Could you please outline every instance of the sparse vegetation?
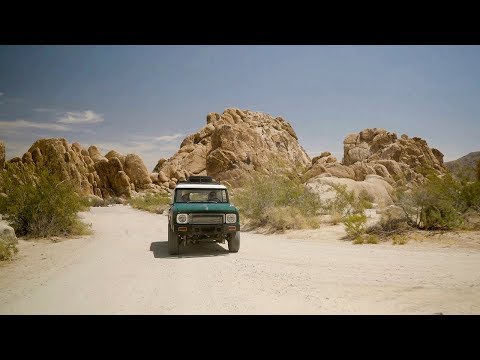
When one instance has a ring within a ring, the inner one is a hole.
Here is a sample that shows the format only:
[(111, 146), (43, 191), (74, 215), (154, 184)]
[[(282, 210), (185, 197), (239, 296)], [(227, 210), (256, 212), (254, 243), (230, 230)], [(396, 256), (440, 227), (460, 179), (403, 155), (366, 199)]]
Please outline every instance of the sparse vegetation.
[(282, 206), (284, 207), (272, 207), (266, 210), (265, 216), (267, 223), (277, 230), (281, 230), (311, 228), (319, 228), (319, 223), (318, 218), (312, 217), (308, 217), (304, 216), (298, 208), (294, 207)]
[(18, 250), (15, 244), (11, 243), (5, 242), (0, 239), (0, 261), (2, 261), (9, 260), (12, 256), (18, 252)]
[(163, 213), (168, 206), (169, 202), (170, 202), (170, 198), (164, 195), (156, 194), (145, 194), (147, 195), (131, 198), (128, 202), (132, 207), (137, 209), (159, 214)]
[(348, 191), (346, 185), (333, 185), (333, 187), (336, 192), (336, 194), (334, 198), (328, 201), (323, 204), (323, 209), (329, 214), (338, 216), (341, 215), (342, 219), (347, 216), (354, 214), (359, 214), (364, 213), (364, 210), (368, 208), (372, 208), (371, 197), (364, 191), (360, 192), (357, 197), (353, 191)]
[(335, 197), (323, 204), (323, 210), (330, 215), (330, 223), (335, 224), (342, 222), (344, 225), (348, 237), (353, 240), (355, 244), (363, 243), (362, 235), (365, 234), (367, 217), (365, 213), (365, 209), (373, 207), (372, 203), (373, 199), (365, 190), (356, 195), (353, 191), (348, 191), (346, 185), (335, 185), (337, 186), (332, 186), (336, 192)]
[(366, 236), (366, 243), (371, 244), (377, 244), (379, 241), (379, 237), (374, 234), (369, 234), (364, 236)]
[(288, 170), (279, 160), (271, 164), (267, 174), (255, 173), (250, 180), (245, 183), (242, 189), (236, 189), (233, 198), (241, 214), (248, 222), (251, 227), (271, 227), (275, 230), (310, 228), (317, 228), (319, 224), (318, 214), (321, 208), (321, 203), (318, 195), (308, 190), (304, 185), (299, 174), (302, 172), (298, 169)]
[(379, 238), (377, 235), (371, 234), (363, 234), (357, 237), (353, 240), (353, 244), (378, 244), (379, 240)]
[(6, 170), (2, 174), (2, 186), (6, 197), (0, 197), (0, 211), (6, 218), (14, 229), (17, 235), (31, 237), (43, 237), (77, 235), (83, 235), (91, 233), (88, 226), (81, 222), (77, 215), (79, 211), (87, 210), (88, 206), (83, 198), (77, 193), (77, 189), (71, 181), (61, 181), (46, 170), (40, 171), (37, 175), (27, 172), (19, 172), (7, 165)]
[(408, 241), (407, 236), (403, 234), (396, 234), (392, 236), (392, 244), (395, 245), (403, 245), (407, 243)]
[(443, 177), (433, 176), (429, 176), (426, 182), (417, 188), (399, 193), (399, 206), (405, 211), (407, 222), (412, 226), (420, 229), (429, 230), (447, 230), (460, 227), (464, 222), (466, 213), (473, 211), (478, 213), (480, 206), (480, 186), (479, 182), (463, 184), (459, 181), (454, 179), (449, 173)]
[(407, 231), (411, 230), (411, 226), (407, 222), (407, 220), (404, 214), (396, 214), (388, 209), (381, 214), (380, 221), (376, 224), (368, 228), (366, 231), (369, 234), (376, 235), (382, 238), (387, 238), (397, 234), (401, 234)]
[(356, 240), (360, 238), (366, 231), (366, 224), (367, 218), (364, 213), (355, 213), (345, 217), (343, 221), (347, 235), (350, 238)]

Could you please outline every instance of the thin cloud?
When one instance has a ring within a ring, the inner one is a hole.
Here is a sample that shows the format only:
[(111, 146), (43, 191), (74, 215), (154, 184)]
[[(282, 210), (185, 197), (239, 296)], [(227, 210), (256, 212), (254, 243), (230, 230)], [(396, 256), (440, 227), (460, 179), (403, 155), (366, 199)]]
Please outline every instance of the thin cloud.
[(2, 92), (0, 92), (0, 97), (4, 95), (4, 93)]
[(104, 120), (103, 116), (94, 112), (90, 110), (80, 112), (69, 112), (65, 113), (62, 117), (58, 118), (58, 123), (69, 124), (90, 124), (103, 122)]
[(51, 108), (36, 108), (34, 109), (33, 110), (33, 111), (38, 112), (55, 112), (58, 110)]
[(26, 128), (41, 129), (57, 131), (69, 131), (72, 129), (67, 126), (54, 123), (42, 123), (34, 122), (23, 120), (16, 120), (12, 121), (0, 121), (0, 129), (22, 129)]
[[(143, 142), (132, 140), (123, 143), (115, 142), (106, 142), (95, 144), (104, 156), (109, 150), (115, 150), (124, 155), (133, 153), (139, 155), (142, 159), (147, 167), (151, 172), (160, 158), (170, 158), (179, 148), (179, 146), (172, 144), (158, 144), (150, 142)], [(133, 137), (137, 138), (140, 136), (135, 136)]]
[(169, 135), (164, 135), (156, 137), (148, 136), (135, 136), (136, 139), (141, 140), (151, 141), (166, 142), (170, 142), (175, 141), (185, 136), (183, 135), (185, 134), (178, 133), (177, 134)]

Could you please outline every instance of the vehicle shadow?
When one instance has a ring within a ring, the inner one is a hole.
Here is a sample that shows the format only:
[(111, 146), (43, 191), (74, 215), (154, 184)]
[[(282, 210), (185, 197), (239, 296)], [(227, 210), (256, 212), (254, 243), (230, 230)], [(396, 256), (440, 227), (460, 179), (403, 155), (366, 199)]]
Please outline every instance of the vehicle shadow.
[(159, 242), (152, 242), (150, 246), (150, 251), (152, 251), (155, 258), (183, 258), (202, 257), (206, 257), (228, 255), (230, 252), (219, 244), (215, 243), (206, 243), (190, 244), (186, 246), (180, 245), (178, 255), (170, 255), (168, 252), (168, 241), (161, 241)]

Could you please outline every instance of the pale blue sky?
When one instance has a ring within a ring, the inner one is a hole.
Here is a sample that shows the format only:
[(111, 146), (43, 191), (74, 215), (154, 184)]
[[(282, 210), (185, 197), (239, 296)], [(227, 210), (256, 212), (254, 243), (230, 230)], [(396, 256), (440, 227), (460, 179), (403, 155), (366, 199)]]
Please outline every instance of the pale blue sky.
[(274, 116), (281, 116), (292, 124), (301, 144), (312, 157), (323, 151), (331, 151), (341, 160), (343, 149), (342, 139), (348, 134), (369, 127), (382, 127), (399, 135), (420, 136), (444, 153), (447, 161), (480, 149), (480, 46), (185, 46), (102, 46), (0, 46), (0, 139), (6, 142), (8, 158), (23, 154), (38, 137), (64, 137), (70, 142), (79, 141), (85, 148), (94, 143), (105, 150), (113, 148), (124, 153), (135, 152), (142, 156), (151, 171), (159, 158), (172, 156), (185, 136), (204, 127), (207, 112), (221, 112), (229, 106), (269, 113)]

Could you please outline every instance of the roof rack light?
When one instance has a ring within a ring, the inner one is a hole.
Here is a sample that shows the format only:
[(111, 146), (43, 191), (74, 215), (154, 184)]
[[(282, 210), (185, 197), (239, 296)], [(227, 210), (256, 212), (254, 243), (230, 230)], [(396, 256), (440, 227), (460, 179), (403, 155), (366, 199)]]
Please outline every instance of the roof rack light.
[(183, 181), (179, 181), (178, 183), (211, 183), (220, 184), (220, 182), (216, 181), (216, 180), (209, 176), (190, 176), (187, 180)]

